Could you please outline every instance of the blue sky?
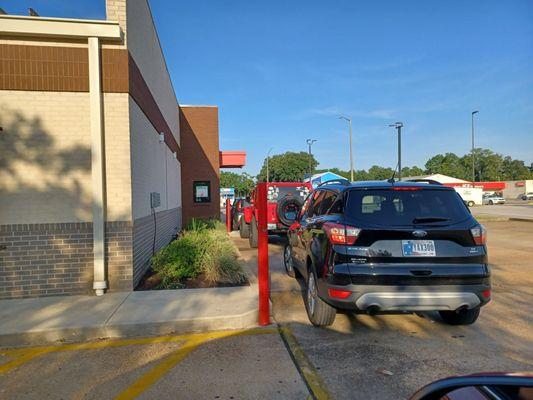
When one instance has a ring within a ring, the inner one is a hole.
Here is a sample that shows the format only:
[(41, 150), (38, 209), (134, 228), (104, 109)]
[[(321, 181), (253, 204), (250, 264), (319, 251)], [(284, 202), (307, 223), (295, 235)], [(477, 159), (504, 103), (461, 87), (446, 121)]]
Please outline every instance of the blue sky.
[[(342, 0), (334, 1), (175, 1), (151, 0), (151, 6), (179, 102), (183, 104), (215, 104), (219, 106), (221, 149), (246, 150), (248, 154), (247, 172), (257, 173), (269, 148), (273, 147), (272, 153), (306, 150), (305, 139), (318, 139), (313, 149), (321, 168), (338, 167), (348, 170), (348, 126), (336, 117), (340, 113), (351, 115), (353, 120), (355, 168), (366, 168), (374, 164), (394, 167), (396, 163), (396, 134), (388, 125), (395, 121), (404, 121), (403, 164), (422, 166), (431, 155), (450, 151), (461, 155), (470, 150), (470, 112), (477, 109), (476, 145), (533, 163), (533, 2), (529, 0), (365, 1)], [(95, 18), (104, 18), (104, 1), (25, 0), (0, 4), (7, 12), (21, 13), (31, 5), (43, 15)]]

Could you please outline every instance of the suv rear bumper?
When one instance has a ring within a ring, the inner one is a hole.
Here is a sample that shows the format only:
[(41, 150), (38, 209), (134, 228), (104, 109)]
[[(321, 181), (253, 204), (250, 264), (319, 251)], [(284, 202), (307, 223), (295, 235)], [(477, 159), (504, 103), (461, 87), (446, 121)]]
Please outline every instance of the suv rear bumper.
[[(370, 313), (404, 311), (422, 311), (455, 310), (462, 308), (474, 308), (483, 306), (490, 301), (490, 294), (486, 297), (491, 285), (486, 283), (474, 285), (403, 286), (355, 285), (338, 286), (329, 284), (322, 292), (324, 300), (333, 306), (341, 309), (365, 311)], [(328, 289), (335, 289), (352, 293), (344, 299), (330, 297)]]

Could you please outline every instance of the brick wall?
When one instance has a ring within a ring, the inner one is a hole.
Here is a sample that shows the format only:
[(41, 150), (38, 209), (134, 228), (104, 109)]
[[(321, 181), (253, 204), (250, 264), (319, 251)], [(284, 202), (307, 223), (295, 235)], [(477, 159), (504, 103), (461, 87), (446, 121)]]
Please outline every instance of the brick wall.
[[(183, 221), (184, 226), (193, 218), (218, 218), (220, 214), (220, 205), (219, 200), (220, 184), (218, 108), (214, 106), (180, 106), (180, 117), (182, 164), (181, 166)], [(211, 185), (211, 203), (195, 203), (193, 197), (193, 181), (209, 181)]]
[[(133, 242), (134, 246), (133, 257), (134, 272), (133, 281), (134, 286), (137, 285), (149, 266), (149, 261), (152, 255), (153, 242), (154, 236), (154, 219), (152, 214), (135, 220), (133, 226)], [(181, 229), (181, 208), (179, 207), (174, 209), (158, 212), (156, 214), (157, 233), (155, 247), (156, 251), (169, 243), (177, 232)]]
[[(92, 223), (86, 222), (72, 223), (26, 224), (0, 225), (0, 299), (43, 296), (92, 293), (93, 268)], [(129, 290), (133, 289), (132, 278), (132, 233), (131, 222), (118, 221), (106, 223), (106, 252), (110, 290)]]

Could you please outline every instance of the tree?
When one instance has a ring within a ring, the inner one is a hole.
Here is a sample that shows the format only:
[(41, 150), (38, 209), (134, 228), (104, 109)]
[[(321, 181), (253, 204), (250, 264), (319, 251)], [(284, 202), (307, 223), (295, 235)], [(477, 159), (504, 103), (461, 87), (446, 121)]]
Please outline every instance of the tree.
[(461, 179), (469, 179), (468, 176), (469, 171), (463, 160), (453, 153), (448, 153), (444, 154), (438, 154), (429, 159), (425, 164), (426, 170), (428, 174), (442, 174), (454, 177)]
[(220, 175), (220, 186), (227, 188), (234, 188), (236, 196), (245, 196), (249, 194), (254, 187), (255, 183), (251, 175), (245, 173), (239, 174), (231, 172), (227, 172), (223, 171)]
[(524, 161), (520, 160), (513, 160), (509, 155), (503, 158), (502, 167), (503, 179), (508, 180), (523, 180), (528, 179), (533, 176), (533, 162), (529, 168), (526, 166)]
[(425, 174), (425, 171), (417, 166), (412, 166), (414, 167), (403, 167), (402, 170), (402, 178), (412, 177), (416, 176), (420, 176)]
[[(314, 171), (318, 164), (314, 156), (309, 157), (309, 154), (305, 152), (286, 152), (286, 153), (275, 155), (269, 158), (269, 181), (274, 182), (279, 182), (302, 181), (305, 174), (309, 172), (309, 165), (311, 161), (311, 169)], [(257, 177), (257, 180), (264, 182), (267, 178), (267, 159), (265, 159), (260, 172)]]
[(385, 180), (390, 179), (393, 175), (394, 171), (392, 168), (386, 167), (382, 167), (375, 165), (368, 170), (368, 179), (371, 180)]

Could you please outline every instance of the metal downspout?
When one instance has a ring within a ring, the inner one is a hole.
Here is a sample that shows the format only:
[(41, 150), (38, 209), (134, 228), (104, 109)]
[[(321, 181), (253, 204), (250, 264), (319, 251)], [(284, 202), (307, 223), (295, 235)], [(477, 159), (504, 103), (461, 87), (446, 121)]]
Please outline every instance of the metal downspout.
[(105, 256), (105, 218), (106, 208), (105, 199), (104, 150), (103, 105), (101, 87), (101, 72), (100, 45), (98, 37), (88, 37), (89, 79), (90, 115), (91, 143), (91, 153), (92, 167), (91, 171), (92, 183), (93, 250), (94, 260), (94, 273), (93, 288), (97, 296), (101, 296), (107, 288)]

